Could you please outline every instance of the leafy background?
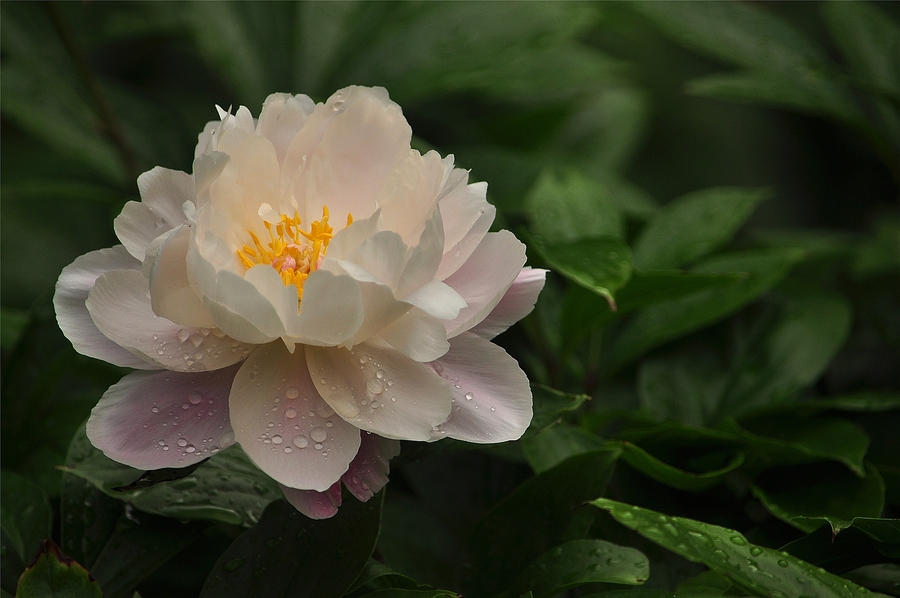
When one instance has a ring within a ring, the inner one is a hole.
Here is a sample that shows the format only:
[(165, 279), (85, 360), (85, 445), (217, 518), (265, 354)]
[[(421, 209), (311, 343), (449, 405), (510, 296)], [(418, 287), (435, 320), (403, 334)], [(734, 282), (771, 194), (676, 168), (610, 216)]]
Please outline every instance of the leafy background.
[[(897, 4), (845, 3), (94, 3), (3, 3), (0, 7), (2, 165), (2, 584), (2, 596), (233, 596), (508, 597), (595, 596), (856, 596), (900, 592), (900, 212), (900, 11)], [(490, 184), (489, 199), (498, 206), (498, 223), (527, 241), (530, 263), (553, 270), (534, 314), (499, 339), (534, 381), (535, 420), (520, 442), (477, 448), (447, 440), (431, 445), (405, 444), (384, 492), (364, 505), (347, 496), (336, 518), (315, 523), (296, 513), (236, 447), (190, 471), (139, 472), (108, 460), (85, 440), (82, 423), (104, 390), (125, 372), (76, 354), (57, 329), (50, 301), (59, 271), (81, 253), (115, 243), (111, 222), (126, 200), (137, 199), (136, 175), (157, 165), (189, 171), (196, 136), (218, 105), (257, 109), (270, 91), (304, 92), (319, 101), (347, 84), (383, 85), (404, 109), (419, 149), (437, 148)]]

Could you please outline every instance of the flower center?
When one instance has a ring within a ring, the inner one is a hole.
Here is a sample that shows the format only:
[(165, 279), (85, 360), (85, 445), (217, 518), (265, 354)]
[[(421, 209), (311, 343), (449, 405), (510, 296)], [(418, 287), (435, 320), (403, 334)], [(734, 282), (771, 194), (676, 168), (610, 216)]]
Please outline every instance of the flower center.
[[(301, 228), (301, 221), (297, 213), (292, 216), (281, 214), (280, 221), (274, 224), (265, 220), (265, 224), (270, 240), (265, 245), (254, 232), (248, 230), (254, 246), (246, 244), (237, 250), (237, 256), (248, 269), (260, 264), (270, 264), (279, 274), (285, 287), (292, 284), (297, 287), (298, 301), (302, 298), (305, 279), (320, 266), (333, 235), (333, 228), (328, 224), (329, 214), (327, 206), (323, 206), (323, 217), (311, 223), (308, 231)], [(348, 215), (348, 226), (352, 221), (352, 215)]]

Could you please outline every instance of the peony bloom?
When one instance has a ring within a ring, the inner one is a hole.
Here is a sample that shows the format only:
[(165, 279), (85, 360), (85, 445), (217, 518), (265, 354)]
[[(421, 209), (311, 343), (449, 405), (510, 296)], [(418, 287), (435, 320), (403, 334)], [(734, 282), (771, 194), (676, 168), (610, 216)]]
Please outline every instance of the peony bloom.
[(524, 245), (508, 231), (488, 233), (496, 210), (485, 201), (485, 183), (468, 184), (468, 173), (433, 151), (423, 155), (410, 148), (411, 130), (400, 109), (381, 88), (348, 87), (317, 106), (307, 96), (270, 95), (256, 121), (245, 106), (209, 124), (200, 135), (191, 174), (157, 167), (138, 178), (142, 201), (128, 203), (114, 222), (121, 245), (83, 255), (61, 272), (54, 300), (59, 326), (80, 353), (136, 370), (111, 387), (93, 410), (86, 429), (91, 442), (112, 459), (140, 469), (188, 466), (237, 442), (260, 469), (279, 482), (288, 500), (311, 518), (331, 517), (340, 503), (341, 483), (365, 502), (387, 482), (388, 461), (399, 452), (398, 439), (428, 441), (449, 437), (480, 444), (518, 439), (531, 421), (532, 401), (528, 380), (513, 358), (489, 340), (530, 312), (544, 283), (545, 271), (526, 267)]

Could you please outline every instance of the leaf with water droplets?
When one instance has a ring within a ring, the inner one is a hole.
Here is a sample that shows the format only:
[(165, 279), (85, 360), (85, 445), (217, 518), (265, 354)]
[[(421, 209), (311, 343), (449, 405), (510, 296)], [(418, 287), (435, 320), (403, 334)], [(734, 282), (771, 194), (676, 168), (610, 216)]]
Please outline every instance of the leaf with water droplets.
[(735, 584), (746, 590), (764, 595), (781, 597), (812, 596), (819, 598), (853, 598), (872, 595), (868, 590), (801, 560), (787, 553), (749, 543), (743, 535), (733, 530), (685, 518), (668, 516), (649, 510), (603, 498), (591, 502), (596, 506), (609, 512), (616, 520), (654, 542), (692, 561), (704, 563), (711, 569), (730, 578)]
[(100, 587), (80, 564), (64, 554), (51, 539), (43, 540), (38, 557), (32, 565), (28, 567), (19, 579), (16, 595), (19, 598), (45, 598), (49, 596), (56, 598), (101, 598), (102, 594)]
[(632, 585), (643, 584), (649, 578), (649, 562), (645, 555), (633, 548), (623, 547), (601, 540), (591, 539), (571, 541), (554, 548), (537, 558), (522, 572), (513, 588), (512, 594), (516, 595), (530, 589), (535, 598), (554, 596), (568, 589), (591, 583), (614, 583)]

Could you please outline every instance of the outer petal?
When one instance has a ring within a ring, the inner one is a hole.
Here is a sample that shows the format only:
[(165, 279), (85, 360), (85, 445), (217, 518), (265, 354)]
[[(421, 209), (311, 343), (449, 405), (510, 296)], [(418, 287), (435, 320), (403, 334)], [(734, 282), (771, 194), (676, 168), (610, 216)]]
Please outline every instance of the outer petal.
[(324, 492), (319, 492), (312, 490), (301, 490), (279, 485), (286, 499), (299, 511), (311, 519), (319, 520), (333, 517), (337, 512), (342, 502), (340, 481), (337, 481)]
[(282, 343), (276, 342), (258, 348), (246, 361), (236, 376), (229, 400), (231, 419), (236, 438), (250, 458), (266, 473), (280, 483), (292, 488), (325, 491), (346, 472), (360, 445), (360, 434), (357, 428), (334, 415), (334, 411), (322, 400), (311, 381), (306, 367), (303, 346), (290, 355)]
[(136, 372), (128, 375), (107, 390), (92, 412), (87, 424), (87, 434), (92, 443), (112, 459), (139, 469), (156, 469), (166, 467), (183, 467), (200, 461), (233, 444), (235, 438), (230, 426), (227, 400), (230, 387), (237, 370), (236, 366), (211, 372), (198, 373), (148, 372)]
[(157, 167), (138, 176), (138, 185), (142, 198), (142, 202), (128, 202), (114, 222), (114, 229), (119, 239), (132, 255), (139, 260), (144, 261), (146, 247), (158, 236), (186, 222), (182, 206), (185, 202), (194, 200), (195, 196), (194, 180), (192, 176), (183, 172)]
[(288, 94), (276, 93), (268, 96), (264, 103), (257, 125), (257, 132), (269, 139), (276, 151), (279, 163), (283, 162), (285, 155), (290, 144), (302, 128), (315, 107), (314, 103), (308, 96), (300, 94), (293, 96)]
[(451, 394), (449, 385), (433, 375), (430, 366), (413, 361), (390, 347), (368, 341), (349, 350), (343, 348), (307, 347), (307, 360), (311, 377), (319, 393), (340, 416), (359, 428), (390, 438), (416, 440), (427, 440), (431, 438), (431, 429), (446, 420), (450, 412)]
[(98, 328), (103, 334), (148, 362), (167, 369), (179, 371), (206, 371), (224, 368), (244, 359), (253, 347), (229, 338), (216, 329), (182, 327), (153, 313), (148, 294), (148, 282), (141, 272), (136, 270), (116, 270), (105, 274), (99, 278), (89, 294), (86, 306)]
[(79, 257), (62, 271), (57, 283), (53, 302), (59, 326), (78, 352), (87, 356), (103, 360), (118, 366), (139, 369), (157, 369), (157, 367), (141, 359), (106, 336), (97, 328), (85, 304), (86, 300), (98, 277), (112, 270), (140, 268), (140, 263), (129, 254), (123, 246), (118, 245), (112, 248), (94, 251)]
[[(438, 273), (438, 278), (443, 279), (455, 272), (468, 258), (478, 245), (489, 229), (495, 217), (496, 209), (486, 201), (487, 186), (484, 182), (468, 184), (468, 172), (460, 169), (453, 169), (447, 173), (447, 177), (442, 190), (439, 204), (445, 233), (444, 255)], [(445, 169), (452, 168), (451, 155), (445, 161)]]
[(471, 333), (463, 333), (451, 340), (451, 349), (446, 355), (432, 364), (435, 372), (450, 382), (453, 389), (454, 405), (449, 419), (435, 428), (435, 438), (446, 436), (474, 443), (494, 443), (518, 439), (524, 433), (532, 418), (532, 395), (527, 378), (516, 362), (501, 348)]
[(413, 308), (402, 317), (379, 332), (379, 336), (394, 348), (415, 361), (424, 362), (434, 361), (445, 354), (450, 346), (446, 337), (446, 332), (443, 322), (421, 310), (417, 308)]
[(486, 318), (472, 329), (470, 331), (488, 340), (492, 339), (529, 314), (533, 309), (539, 295), (544, 286), (547, 270), (524, 267), (503, 297)]
[(509, 231), (487, 234), (466, 263), (444, 282), (458, 292), (467, 303), (467, 307), (461, 310), (456, 318), (446, 324), (448, 336), (452, 337), (476, 325), (487, 316), (500, 301), (519, 273), (525, 262), (525, 246)]
[(399, 441), (383, 438), (377, 435), (364, 432), (362, 436), (360, 449), (350, 466), (348, 471), (342, 477), (343, 482), (358, 500), (365, 502), (384, 487), (388, 481), (390, 459), (398, 455), (400, 451), (400, 445)]
[(197, 327), (215, 327), (214, 322), (188, 281), (186, 259), (192, 230), (187, 226), (181, 226), (173, 232), (157, 250), (149, 274), (151, 305), (154, 313), (181, 325)]

